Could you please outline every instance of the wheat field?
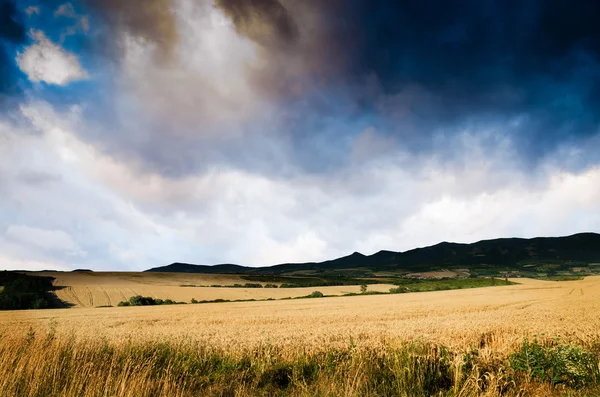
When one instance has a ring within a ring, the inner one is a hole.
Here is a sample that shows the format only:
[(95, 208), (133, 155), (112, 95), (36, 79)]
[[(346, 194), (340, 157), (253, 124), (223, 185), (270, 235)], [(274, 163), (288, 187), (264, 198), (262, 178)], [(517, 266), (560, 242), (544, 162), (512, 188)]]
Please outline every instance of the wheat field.
[[(600, 394), (600, 316), (600, 277), (589, 277), (583, 280), (559, 282), (519, 279), (517, 285), (434, 292), (320, 298), (316, 299), (216, 303), (163, 306), (58, 309), (0, 312), (0, 396), (65, 396), (69, 397), (132, 396), (427, 396), (592, 396)], [(192, 281), (186, 276), (164, 278), (144, 275), (134, 283), (152, 288), (179, 289), (175, 284)], [(131, 275), (120, 275), (123, 285), (112, 287), (124, 290), (132, 286)], [(92, 289), (90, 280), (78, 275), (88, 288)], [(101, 279), (96, 285), (105, 287)]]
[[(262, 299), (277, 299), (304, 296), (311, 293), (317, 288), (288, 288), (284, 289), (270, 288), (211, 288), (210, 285), (223, 285), (244, 284), (250, 282), (237, 275), (213, 274), (159, 273), (99, 272), (32, 272), (27, 274), (39, 276), (48, 276), (54, 278), (53, 285), (57, 287), (56, 294), (59, 299), (76, 308), (90, 308), (102, 306), (115, 306), (121, 301), (125, 301), (136, 295), (149, 296), (156, 299), (170, 299), (175, 301), (190, 302), (192, 298), (199, 300), (208, 300), (223, 299), (227, 300)], [(360, 292), (360, 286), (330, 286), (317, 289), (327, 295), (340, 295)], [(369, 285), (371, 291), (387, 292), (394, 285), (380, 284)]]
[[(318, 348), (324, 346), (343, 346), (350, 340), (361, 345), (373, 345), (385, 341), (421, 339), (450, 346), (463, 347), (479, 343), (483, 334), (493, 339), (498, 349), (508, 349), (527, 335), (557, 336), (582, 341), (600, 339), (600, 277), (589, 277), (584, 280), (560, 282), (518, 279), (519, 285), (447, 291), (390, 295), (358, 296), (297, 300), (218, 303), (214, 304), (134, 307), (59, 309), (34, 311), (0, 312), (0, 331), (6, 336), (13, 334), (24, 334), (30, 327), (42, 331), (52, 326), (59, 332), (72, 334), (79, 338), (104, 338), (117, 341), (126, 339), (151, 340), (166, 338), (170, 340), (189, 339), (207, 342), (220, 347), (250, 347), (267, 341), (271, 344), (289, 347), (291, 355), (296, 349)], [(276, 293), (297, 291), (273, 289)], [(180, 288), (199, 291), (205, 288)], [(227, 289), (214, 288), (219, 294)], [(256, 289), (263, 293), (267, 289)]]

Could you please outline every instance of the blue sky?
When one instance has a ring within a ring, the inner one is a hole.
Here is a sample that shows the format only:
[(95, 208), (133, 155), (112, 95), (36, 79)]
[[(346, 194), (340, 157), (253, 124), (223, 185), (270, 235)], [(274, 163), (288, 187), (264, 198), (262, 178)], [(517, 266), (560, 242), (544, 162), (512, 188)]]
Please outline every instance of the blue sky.
[(0, 0), (0, 269), (50, 269), (141, 270), (178, 261), (202, 264), (232, 263), (256, 266), (295, 261), (325, 260), (358, 251), (368, 254), (383, 249), (400, 251), (443, 241), (470, 242), (486, 238), (552, 236), (600, 230), (600, 29), (596, 26), (600, 5), (587, 1), (482, 1), (468, 0), (411, 2), (358, 0), (349, 2), (255, 0), (148, 0), (141, 2), (86, 0), (73, 2)]

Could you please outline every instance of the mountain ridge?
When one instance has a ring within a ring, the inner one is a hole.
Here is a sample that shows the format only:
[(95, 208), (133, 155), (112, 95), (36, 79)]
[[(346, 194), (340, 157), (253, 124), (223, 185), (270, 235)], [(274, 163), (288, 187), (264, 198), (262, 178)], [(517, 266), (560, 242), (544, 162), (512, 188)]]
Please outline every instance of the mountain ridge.
[(442, 268), (473, 267), (483, 267), (515, 269), (533, 265), (547, 266), (586, 265), (590, 263), (600, 263), (600, 234), (592, 232), (585, 232), (562, 237), (504, 238), (481, 240), (474, 243), (455, 243), (446, 241), (430, 246), (416, 248), (402, 252), (381, 250), (369, 256), (358, 252), (342, 257), (320, 262), (286, 263), (262, 267), (245, 266), (233, 264), (200, 265), (176, 262), (169, 265), (149, 269), (145, 272), (219, 273), (254, 274), (284, 274), (288, 273), (346, 271), (354, 269), (361, 269), (376, 272), (423, 272)]

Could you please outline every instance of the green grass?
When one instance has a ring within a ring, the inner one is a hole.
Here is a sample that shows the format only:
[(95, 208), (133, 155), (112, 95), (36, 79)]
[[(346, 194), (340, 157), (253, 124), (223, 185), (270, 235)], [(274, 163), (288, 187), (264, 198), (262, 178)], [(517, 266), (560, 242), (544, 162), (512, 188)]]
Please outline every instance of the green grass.
[(556, 276), (549, 276), (543, 279), (550, 281), (577, 281), (582, 280), (585, 278), (583, 276), (567, 275), (560, 275)]
[(461, 289), (513, 285), (517, 283), (501, 278), (474, 278), (452, 279), (427, 280), (409, 279), (398, 279), (393, 283), (399, 287), (390, 290), (391, 293), (422, 292)]
[[(365, 283), (365, 279), (349, 277), (343, 275), (339, 276), (328, 274), (330, 275), (308, 276), (300, 277), (292, 276), (246, 275), (241, 277), (244, 279), (250, 281), (269, 283), (270, 284), (279, 283), (281, 288), (297, 288), (314, 287), (333, 286), (356, 285), (361, 285)], [(389, 283), (393, 280), (389, 278), (380, 278), (367, 281), (371, 284)]]

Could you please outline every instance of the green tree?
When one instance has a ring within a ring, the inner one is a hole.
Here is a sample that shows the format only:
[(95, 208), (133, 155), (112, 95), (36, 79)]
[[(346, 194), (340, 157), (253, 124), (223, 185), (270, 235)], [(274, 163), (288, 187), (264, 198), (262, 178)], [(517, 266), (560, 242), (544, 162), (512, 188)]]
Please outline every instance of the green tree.
[(366, 284), (362, 284), (360, 287), (361, 293), (363, 294), (367, 292), (368, 286)]

